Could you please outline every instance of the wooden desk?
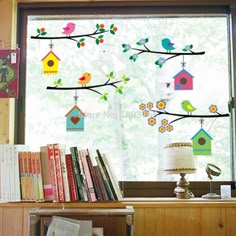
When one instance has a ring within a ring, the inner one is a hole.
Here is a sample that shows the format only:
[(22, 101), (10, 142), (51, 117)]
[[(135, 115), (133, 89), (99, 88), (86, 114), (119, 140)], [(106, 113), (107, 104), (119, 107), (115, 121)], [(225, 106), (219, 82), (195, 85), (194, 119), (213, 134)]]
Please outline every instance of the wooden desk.
[(96, 208), (98, 209), (86, 208), (68, 208), (64, 209), (54, 208), (35, 208), (29, 211), (29, 236), (45, 236), (47, 231), (48, 226), (53, 216), (61, 216), (75, 219), (84, 220), (92, 220), (93, 227), (104, 227), (104, 236), (111, 236), (109, 235), (118, 236), (133, 236), (133, 218), (134, 212), (133, 207), (128, 206), (125, 208), (112, 208), (102, 209)]

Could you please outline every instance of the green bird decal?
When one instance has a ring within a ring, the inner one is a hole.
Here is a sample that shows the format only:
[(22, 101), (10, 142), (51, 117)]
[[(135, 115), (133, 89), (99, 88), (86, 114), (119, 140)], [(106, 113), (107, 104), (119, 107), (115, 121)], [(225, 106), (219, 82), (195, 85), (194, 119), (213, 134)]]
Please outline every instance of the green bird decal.
[(181, 105), (183, 110), (187, 112), (187, 114), (192, 114), (192, 112), (194, 112), (197, 108), (194, 107), (190, 102), (191, 101), (185, 100), (181, 103)]

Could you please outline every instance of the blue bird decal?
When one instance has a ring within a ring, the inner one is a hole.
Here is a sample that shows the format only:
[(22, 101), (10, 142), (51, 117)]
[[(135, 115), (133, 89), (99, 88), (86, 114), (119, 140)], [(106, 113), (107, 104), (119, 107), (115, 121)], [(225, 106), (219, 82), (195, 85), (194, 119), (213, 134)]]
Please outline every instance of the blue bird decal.
[(173, 44), (169, 38), (164, 38), (163, 40), (162, 38), (161, 44), (162, 42), (162, 47), (168, 51), (166, 52), (170, 52), (170, 51), (175, 49), (175, 47), (173, 47), (174, 43)]

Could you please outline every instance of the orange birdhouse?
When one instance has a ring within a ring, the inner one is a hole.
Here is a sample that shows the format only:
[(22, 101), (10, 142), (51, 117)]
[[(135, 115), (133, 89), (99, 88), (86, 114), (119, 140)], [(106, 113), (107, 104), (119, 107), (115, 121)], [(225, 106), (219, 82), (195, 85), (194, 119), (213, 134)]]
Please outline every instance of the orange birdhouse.
[(51, 74), (56, 74), (58, 72), (59, 62), (60, 60), (53, 51), (51, 51), (42, 59), (43, 65), (43, 70), (44, 74), (50, 75)]

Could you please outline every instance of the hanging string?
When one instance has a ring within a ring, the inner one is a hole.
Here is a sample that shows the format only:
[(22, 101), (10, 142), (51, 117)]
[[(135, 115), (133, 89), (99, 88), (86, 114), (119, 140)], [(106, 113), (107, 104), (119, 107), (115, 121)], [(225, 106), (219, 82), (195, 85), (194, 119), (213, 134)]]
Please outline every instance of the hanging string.
[(52, 42), (52, 40), (50, 40), (50, 42), (49, 46), (50, 50), (52, 50), (54, 45)]
[(185, 67), (186, 63), (184, 60), (184, 54), (183, 57), (182, 55), (183, 59), (182, 64), (181, 62), (183, 69)]
[(199, 121), (200, 121), (201, 127), (202, 128), (203, 128), (204, 120), (202, 117)]
[(77, 90), (75, 90), (74, 101), (75, 101), (75, 105), (77, 105), (78, 99)]

